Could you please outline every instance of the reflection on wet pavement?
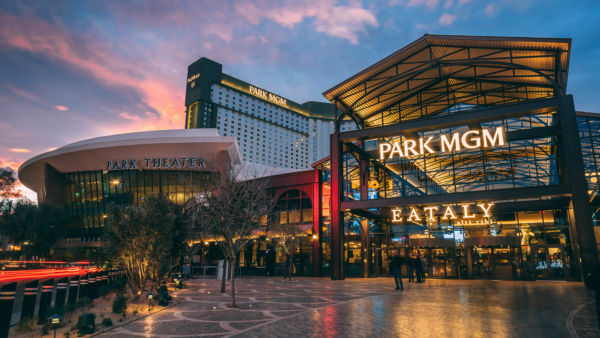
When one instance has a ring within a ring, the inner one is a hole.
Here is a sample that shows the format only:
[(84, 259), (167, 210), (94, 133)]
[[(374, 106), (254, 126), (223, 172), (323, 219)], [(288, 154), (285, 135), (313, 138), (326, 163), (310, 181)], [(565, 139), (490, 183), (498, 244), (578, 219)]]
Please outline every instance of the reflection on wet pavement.
[(229, 295), (219, 295), (220, 281), (199, 279), (188, 281), (188, 288), (176, 295), (179, 304), (135, 322), (119, 327), (102, 335), (108, 337), (160, 336), (165, 337), (233, 336), (238, 337), (295, 337), (299, 336), (344, 337), (397, 336), (410, 337), (486, 336), (503, 337), (600, 337), (593, 302), (593, 294), (580, 283), (459, 280), (429, 280), (423, 284), (408, 284), (403, 292), (394, 290), (393, 280), (388, 278), (352, 279), (333, 281), (327, 278), (302, 278), (286, 283), (277, 278), (243, 278), (236, 282), (238, 308), (229, 308)]

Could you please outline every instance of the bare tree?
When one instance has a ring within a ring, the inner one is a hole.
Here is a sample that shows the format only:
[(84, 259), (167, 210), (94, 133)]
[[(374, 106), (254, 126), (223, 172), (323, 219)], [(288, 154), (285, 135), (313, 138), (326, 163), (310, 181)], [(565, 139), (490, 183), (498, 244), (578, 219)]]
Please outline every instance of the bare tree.
[(238, 173), (233, 170), (228, 170), (221, 173), (221, 178), (211, 190), (199, 195), (188, 203), (188, 211), (194, 221), (194, 230), (204, 239), (210, 238), (215, 240), (220, 248), (226, 260), (230, 262), (231, 274), (231, 306), (236, 307), (234, 273), (238, 254), (252, 239), (251, 235), (262, 227), (264, 217), (271, 211), (273, 204), (273, 199), (267, 191), (268, 183), (266, 179), (257, 178), (248, 180), (238, 180)]

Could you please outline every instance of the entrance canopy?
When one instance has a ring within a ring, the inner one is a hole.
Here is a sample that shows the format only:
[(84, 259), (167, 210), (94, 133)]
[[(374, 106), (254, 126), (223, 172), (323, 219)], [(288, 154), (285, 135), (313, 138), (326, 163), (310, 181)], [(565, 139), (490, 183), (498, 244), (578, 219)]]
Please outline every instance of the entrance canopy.
[(495, 37), (426, 35), (323, 93), (323, 95), (343, 112), (340, 119), (348, 115), (364, 128), (388, 125), (420, 118), (485, 107), (518, 103), (524, 101), (552, 97), (566, 94), (566, 89), (571, 39)]

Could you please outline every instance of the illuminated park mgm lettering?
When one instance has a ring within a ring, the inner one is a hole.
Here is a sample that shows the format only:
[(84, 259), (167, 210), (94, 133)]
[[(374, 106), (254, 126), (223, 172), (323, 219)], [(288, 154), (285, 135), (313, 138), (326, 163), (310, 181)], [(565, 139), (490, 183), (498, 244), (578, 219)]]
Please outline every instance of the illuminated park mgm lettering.
[[(433, 221), (437, 220), (436, 216), (438, 213), (443, 211), (441, 219), (444, 220), (454, 220), (463, 224), (472, 224), (469, 222), (477, 220), (477, 223), (488, 224), (489, 222), (484, 220), (491, 217), (490, 211), (494, 203), (480, 203), (475, 206), (470, 204), (463, 204), (458, 207), (446, 206), (441, 207), (433, 206), (429, 206), (421, 208), (411, 207), (407, 217), (406, 218), (406, 222), (418, 222), (424, 220), (429, 221)], [(400, 208), (391, 209), (392, 213), (392, 222), (403, 222), (405, 218)], [(480, 211), (484, 212), (482, 216), (475, 213)]]
[(276, 95), (261, 89), (255, 87), (250, 85), (249, 88), (249, 92), (253, 95), (268, 101), (275, 103), (284, 107), (288, 107), (287, 104), (287, 100)]
[(420, 138), (418, 140), (412, 139), (404, 139), (402, 143), (396, 141), (391, 143), (379, 143), (379, 158), (382, 160), (387, 159), (391, 159), (395, 156), (400, 157), (406, 157), (416, 155), (422, 155), (426, 153), (434, 154), (440, 152), (460, 151), (462, 149), (476, 149), (482, 146), (485, 148), (505, 145), (504, 131), (503, 127), (497, 127), (492, 133), (490, 129), (475, 130), (471, 130), (461, 134), (456, 132), (449, 136), (443, 134), (439, 136), (439, 141), (434, 143), (440, 145), (437, 147), (432, 144), (434, 137)]
[(107, 160), (106, 171), (119, 170), (154, 169), (165, 169), (188, 168), (206, 168), (206, 160), (202, 157), (180, 157), (178, 158), (145, 158), (142, 162), (135, 159), (110, 161)]

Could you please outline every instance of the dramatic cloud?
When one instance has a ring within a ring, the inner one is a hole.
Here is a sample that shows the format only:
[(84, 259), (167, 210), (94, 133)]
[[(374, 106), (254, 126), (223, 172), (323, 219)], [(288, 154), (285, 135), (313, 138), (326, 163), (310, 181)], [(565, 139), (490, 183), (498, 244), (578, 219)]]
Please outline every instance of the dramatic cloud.
[[(59, 60), (88, 73), (107, 85), (117, 87), (127, 87), (131, 90), (138, 92), (143, 101), (158, 113), (153, 120), (144, 121), (143, 125), (134, 125), (126, 126), (122, 129), (138, 128), (143, 129), (151, 129), (159, 126), (163, 128), (176, 128), (182, 124), (181, 108), (184, 102), (182, 93), (171, 88), (160, 78), (151, 73), (144, 72), (140, 66), (126, 61), (119, 55), (110, 52), (110, 47), (97, 40), (93, 40), (89, 37), (73, 34), (60, 24), (56, 23), (51, 23), (42, 19), (34, 20), (25, 20), (12, 14), (0, 11), (0, 42), (13, 47)], [(56, 106), (61, 111), (62, 106)]]
[(248, 19), (250, 23), (256, 25), (260, 23), (262, 19), (267, 19), (275, 22), (287, 28), (291, 28), (307, 19), (312, 19), (316, 31), (324, 33), (328, 35), (345, 39), (354, 44), (358, 43), (359, 34), (365, 32), (368, 26), (378, 27), (378, 23), (377, 19), (373, 13), (357, 5), (344, 6), (342, 5), (335, 5), (335, 1), (325, 0), (307, 0), (303, 1), (279, 2), (272, 3), (260, 2), (258, 4), (248, 1), (238, 2), (235, 6), (235, 11), (239, 14)]

